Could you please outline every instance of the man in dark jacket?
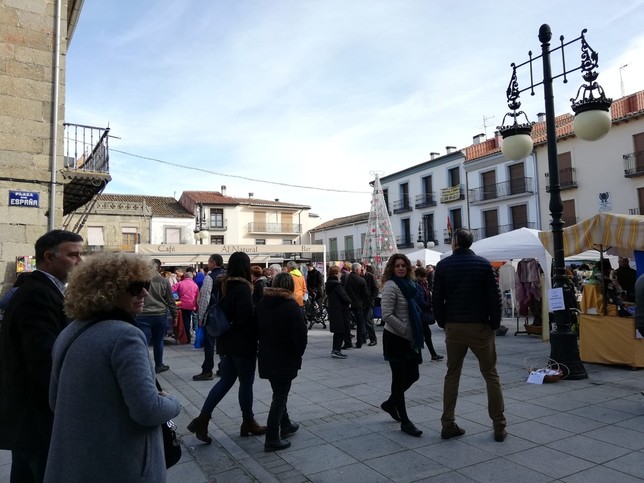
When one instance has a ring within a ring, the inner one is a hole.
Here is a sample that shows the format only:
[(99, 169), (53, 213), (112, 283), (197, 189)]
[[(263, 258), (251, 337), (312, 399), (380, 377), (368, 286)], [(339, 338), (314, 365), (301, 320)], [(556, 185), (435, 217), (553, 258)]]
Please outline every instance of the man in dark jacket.
[[(203, 327), (205, 323), (205, 317), (208, 307), (211, 302), (213, 293), (217, 292), (212, 290), (218, 282), (218, 278), (226, 274), (223, 264), (223, 257), (218, 254), (212, 254), (208, 260), (208, 274), (204, 279), (198, 298), (198, 323), (199, 327)], [(214, 365), (215, 339), (205, 334), (204, 341), (204, 360), (201, 373), (193, 376), (192, 379), (196, 381), (212, 380), (214, 377)], [(216, 374), (219, 375), (219, 369)]]
[(478, 360), (481, 373), (486, 381), (488, 402), (488, 411), (494, 425), (494, 441), (501, 442), (506, 438), (506, 420), (504, 414), (504, 402), (500, 380), (496, 370), (495, 336), (501, 320), (501, 296), (490, 262), (476, 255), (470, 248), (473, 241), (473, 234), (468, 229), (460, 228), (455, 231), (452, 242), (452, 255), (439, 262), (434, 272), (433, 295), (433, 303), (435, 319), (440, 327), (445, 329), (445, 341), (447, 353), (447, 371), (444, 382), (442, 425), (441, 438), (446, 439), (463, 435), (465, 431), (458, 427), (455, 422), (455, 409), (462, 366), (468, 349), (472, 351)]
[(307, 265), (308, 270), (306, 278), (306, 283), (311, 303), (317, 300), (322, 296), (323, 278), (322, 274), (319, 272), (313, 263), (309, 262)]
[(43, 482), (53, 422), (53, 414), (49, 406), (49, 384), (51, 372), (51, 353), (55, 340), (68, 322), (64, 312), (64, 297), (65, 283), (69, 273), (81, 260), (83, 238), (78, 234), (62, 230), (53, 230), (40, 237), (35, 243), (36, 269), (14, 295), (6, 310), (0, 334), (0, 448), (12, 450), (11, 482)]
[[(359, 263), (353, 263), (351, 267), (351, 271), (347, 276), (344, 283), (344, 287), (351, 300), (351, 309), (356, 321), (356, 342), (355, 347), (360, 348), (366, 341), (366, 327), (364, 315), (364, 309), (369, 303), (369, 295), (366, 281), (361, 277), (362, 265)], [(375, 339), (371, 339), (370, 345), (375, 345)]]

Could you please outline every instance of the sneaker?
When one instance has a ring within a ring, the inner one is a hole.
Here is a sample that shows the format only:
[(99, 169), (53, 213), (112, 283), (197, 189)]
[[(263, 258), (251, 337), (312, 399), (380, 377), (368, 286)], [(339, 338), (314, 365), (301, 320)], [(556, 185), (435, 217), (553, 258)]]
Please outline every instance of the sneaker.
[(194, 376), (191, 378), (195, 381), (213, 380), (213, 373), (211, 372), (203, 372)]
[(433, 362), (437, 362), (444, 359), (444, 356), (438, 355), (438, 354), (436, 355), (431, 357), (431, 361)]
[(371, 341), (368, 344), (368, 346), (373, 347), (371, 346), (375, 346), (377, 345), (377, 341), (375, 340)]
[(332, 351), (332, 357), (334, 358), (341, 359), (345, 359), (348, 357), (340, 351)]
[(443, 426), (441, 433), (441, 439), (449, 439), (461, 436), (466, 432), (457, 425), (454, 422), (451, 426)]
[(155, 371), (156, 373), (160, 373), (165, 372), (169, 370), (169, 366), (165, 365), (162, 365), (157, 367), (156, 366)]

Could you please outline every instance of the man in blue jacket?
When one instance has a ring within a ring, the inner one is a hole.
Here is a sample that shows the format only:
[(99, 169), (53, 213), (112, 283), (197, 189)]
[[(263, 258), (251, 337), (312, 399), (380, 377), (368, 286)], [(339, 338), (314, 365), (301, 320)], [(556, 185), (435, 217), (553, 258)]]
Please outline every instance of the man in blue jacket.
[(452, 241), (452, 255), (439, 262), (434, 272), (433, 293), (434, 314), (439, 327), (445, 328), (445, 340), (447, 355), (447, 371), (444, 382), (442, 425), (441, 438), (447, 439), (463, 435), (466, 432), (455, 423), (455, 409), (461, 372), (464, 359), (469, 348), (479, 361), (480, 370), (486, 382), (488, 402), (488, 412), (494, 426), (494, 441), (501, 442), (506, 438), (506, 420), (504, 414), (504, 402), (500, 380), (496, 368), (495, 336), (501, 320), (501, 296), (492, 267), (488, 260), (478, 256), (470, 249), (473, 241), (473, 234), (468, 229), (460, 228), (455, 231)]

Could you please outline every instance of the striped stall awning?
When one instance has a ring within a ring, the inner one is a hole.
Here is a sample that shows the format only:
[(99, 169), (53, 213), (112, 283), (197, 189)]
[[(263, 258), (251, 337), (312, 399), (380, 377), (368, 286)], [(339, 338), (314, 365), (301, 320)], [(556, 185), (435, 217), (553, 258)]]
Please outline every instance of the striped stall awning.
[[(596, 249), (604, 251), (610, 248), (616, 249), (617, 252), (627, 256), (635, 250), (644, 250), (644, 216), (638, 215), (627, 215), (604, 213), (600, 213), (579, 223), (563, 229), (564, 257), (572, 256), (587, 250)], [(539, 232), (539, 238), (549, 253), (554, 256), (553, 239), (552, 232)]]

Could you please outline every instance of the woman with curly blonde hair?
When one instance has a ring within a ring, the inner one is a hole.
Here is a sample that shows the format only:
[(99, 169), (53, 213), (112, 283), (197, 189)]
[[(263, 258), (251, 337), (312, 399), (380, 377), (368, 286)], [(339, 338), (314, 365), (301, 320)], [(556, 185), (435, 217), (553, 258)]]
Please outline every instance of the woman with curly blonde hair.
[[(75, 320), (62, 331), (53, 348), (49, 403), (54, 413), (54, 424), (44, 481), (82, 482), (87, 481), (132, 481), (163, 482), (167, 479), (161, 425), (179, 413), (179, 401), (156, 389), (154, 369), (148, 351), (145, 335), (135, 326), (134, 316), (141, 312), (154, 269), (150, 261), (138, 255), (126, 253), (99, 253), (89, 257), (70, 274), (66, 297), (66, 313)], [(78, 457), (81, 453), (92, 457)]]

